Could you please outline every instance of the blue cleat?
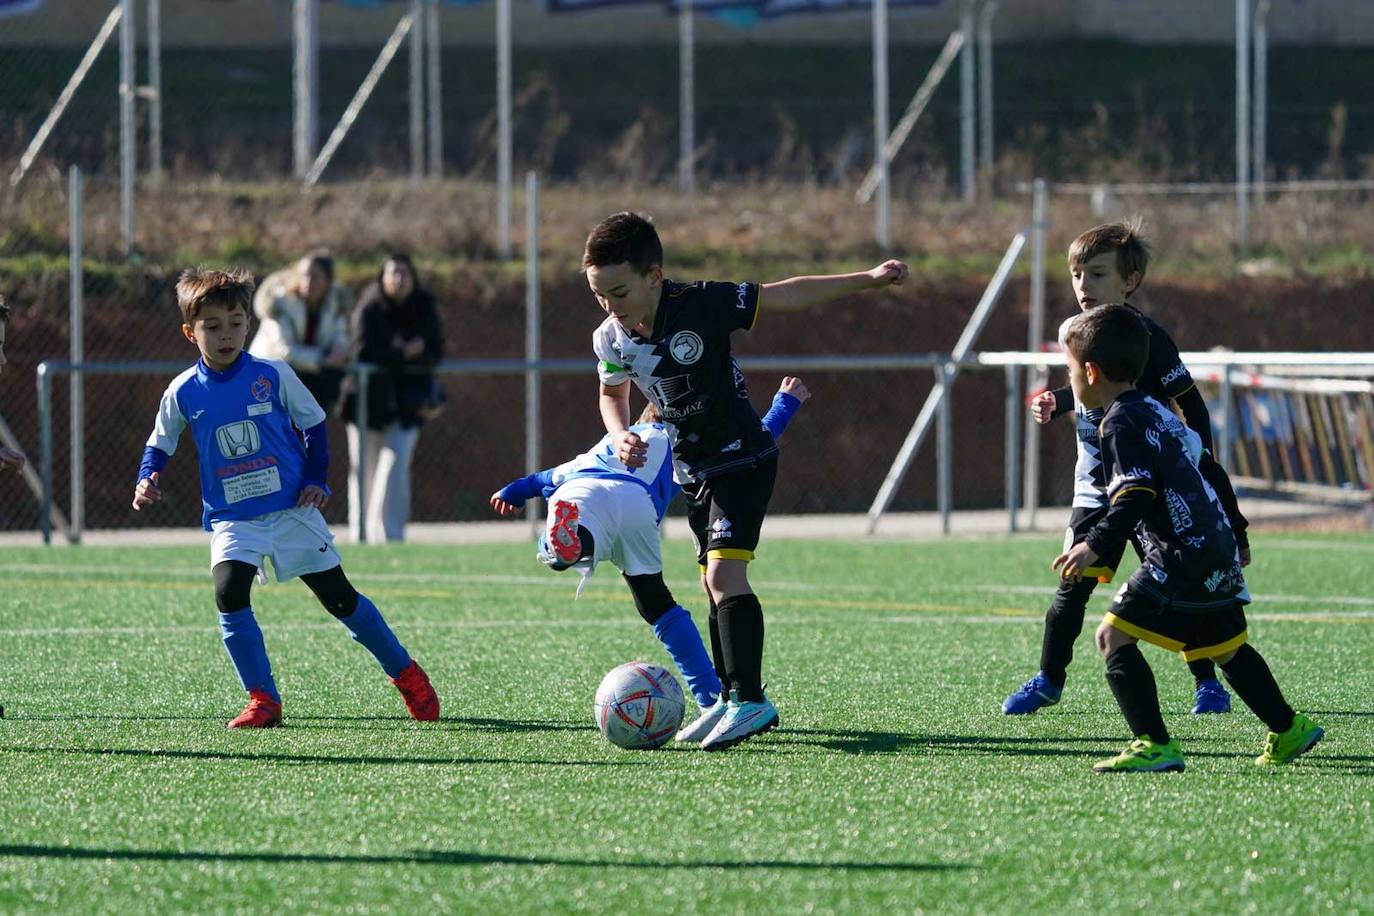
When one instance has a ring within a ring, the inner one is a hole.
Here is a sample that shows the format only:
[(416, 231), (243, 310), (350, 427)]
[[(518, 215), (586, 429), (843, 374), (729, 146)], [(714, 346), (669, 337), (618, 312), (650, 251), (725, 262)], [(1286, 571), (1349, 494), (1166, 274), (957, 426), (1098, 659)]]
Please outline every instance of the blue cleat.
[(1195, 705), (1192, 710), (1194, 715), (1227, 713), (1231, 711), (1231, 698), (1229, 693), (1218, 679), (1212, 678), (1199, 681), (1197, 685), (1195, 697)]
[(1005, 715), (1023, 715), (1033, 713), (1042, 707), (1055, 705), (1059, 702), (1063, 687), (1052, 687), (1043, 672), (1040, 672), (1005, 699), (1002, 709)]

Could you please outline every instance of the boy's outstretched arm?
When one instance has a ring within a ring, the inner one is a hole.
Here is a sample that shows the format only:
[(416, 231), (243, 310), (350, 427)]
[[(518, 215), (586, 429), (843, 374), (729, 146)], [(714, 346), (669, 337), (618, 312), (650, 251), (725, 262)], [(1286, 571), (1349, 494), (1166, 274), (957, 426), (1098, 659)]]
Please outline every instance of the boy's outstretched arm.
[(506, 516), (515, 514), (531, 499), (542, 494), (545, 489), (553, 486), (554, 467), (512, 481), (489, 498), (489, 503), (499, 515)]
[(783, 311), (798, 310), (825, 303), (862, 291), (903, 284), (908, 275), (908, 267), (903, 261), (891, 259), (868, 271), (846, 274), (795, 277), (762, 285), (760, 307), (766, 304), (769, 309)]
[(618, 458), (627, 468), (636, 468), (644, 465), (647, 455), (647, 447), (642, 438), (629, 430), (630, 420), (629, 394), (630, 383), (627, 381), (617, 385), (600, 384), (599, 410), (606, 430), (610, 435)]
[(810, 392), (798, 377), (785, 377), (778, 391), (774, 396), (771, 407), (762, 420), (762, 424), (775, 439), (779, 439), (796, 412), (810, 396)]

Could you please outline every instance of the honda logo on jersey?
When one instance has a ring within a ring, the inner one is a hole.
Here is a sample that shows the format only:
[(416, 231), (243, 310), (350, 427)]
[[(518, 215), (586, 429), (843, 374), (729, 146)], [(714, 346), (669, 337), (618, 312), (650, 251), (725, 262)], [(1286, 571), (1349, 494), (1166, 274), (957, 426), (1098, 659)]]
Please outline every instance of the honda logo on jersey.
[(235, 459), (253, 454), (261, 448), (259, 432), (253, 420), (245, 420), (220, 426), (216, 431), (216, 439), (222, 456), (227, 459)]

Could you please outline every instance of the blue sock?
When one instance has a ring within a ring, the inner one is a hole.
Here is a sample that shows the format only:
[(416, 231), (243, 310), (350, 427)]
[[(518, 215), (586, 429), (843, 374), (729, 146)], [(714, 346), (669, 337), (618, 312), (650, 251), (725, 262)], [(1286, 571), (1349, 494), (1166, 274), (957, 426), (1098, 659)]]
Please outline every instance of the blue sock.
[(260, 689), (270, 694), (275, 701), (280, 703), (280, 696), (273, 679), (262, 633), (250, 606), (237, 611), (219, 614), (219, 619), (223, 642), (245, 690)]
[(356, 640), (371, 652), (389, 677), (395, 678), (410, 665), (411, 659), (405, 648), (401, 645), (375, 605), (363, 594), (359, 592), (357, 606), (352, 614), (339, 620)]
[(710, 657), (689, 612), (678, 604), (653, 623), (654, 634), (664, 645), (673, 661), (684, 677), (690, 691), (700, 706), (704, 709), (714, 704), (721, 691), (721, 685)]

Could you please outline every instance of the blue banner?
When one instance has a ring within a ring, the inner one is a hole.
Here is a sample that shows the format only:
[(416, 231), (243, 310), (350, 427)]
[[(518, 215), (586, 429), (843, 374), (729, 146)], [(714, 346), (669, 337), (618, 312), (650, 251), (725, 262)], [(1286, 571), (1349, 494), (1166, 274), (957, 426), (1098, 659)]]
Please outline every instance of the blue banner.
[(35, 12), (40, 6), (43, 0), (0, 0), (0, 19), (7, 16)]
[[(748, 21), (808, 13), (851, 12), (866, 10), (871, 7), (871, 0), (692, 0), (693, 10), (744, 24)], [(630, 5), (665, 4), (671, 10), (676, 11), (681, 4), (677, 0), (546, 0), (549, 12), (561, 13)], [(890, 7), (934, 7), (942, 5), (946, 0), (889, 0)]]

